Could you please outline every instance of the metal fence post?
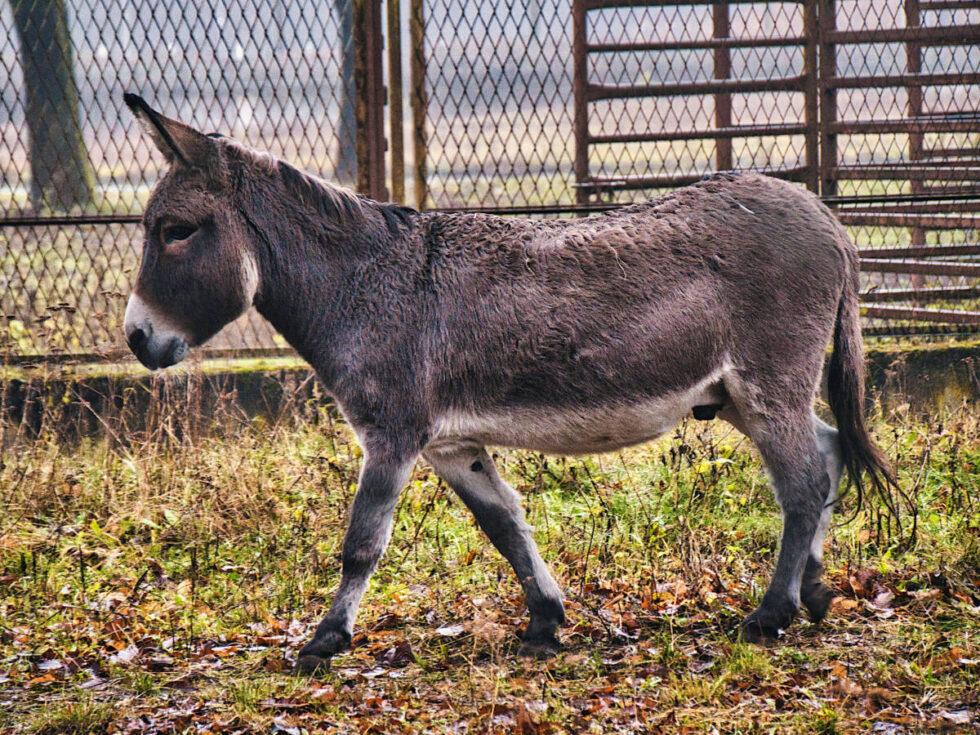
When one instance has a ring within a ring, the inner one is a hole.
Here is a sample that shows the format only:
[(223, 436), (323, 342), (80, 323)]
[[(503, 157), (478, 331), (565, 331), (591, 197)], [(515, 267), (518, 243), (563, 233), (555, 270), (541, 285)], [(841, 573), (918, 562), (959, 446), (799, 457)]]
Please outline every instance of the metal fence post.
[(357, 139), (356, 144), (357, 166), (357, 187), (360, 192), (379, 201), (388, 200), (388, 194), (385, 182), (385, 161), (386, 141), (384, 131), (384, 117), (385, 93), (383, 75), (383, 41), (381, 17), (381, 0), (354, 0), (355, 68)]
[(405, 200), (404, 135), (403, 124), (403, 108), (401, 20), (401, 0), (387, 0), (387, 27), (389, 90), (389, 113), (391, 148), (391, 200), (402, 205)]
[(818, 15), (817, 0), (806, 0), (803, 10), (804, 16), (804, 87), (805, 103), (804, 107), (805, 137), (805, 156), (807, 167), (805, 182), (809, 190), (819, 194), (820, 181), (819, 160), (820, 123), (819, 116), (818, 69)]
[(425, 34), (424, 0), (411, 0), (410, 8), (411, 100), (413, 127), (414, 182), (416, 207), (422, 209), (426, 206), (428, 195), (427, 148), (426, 118), (428, 106), (428, 97), (426, 87), (426, 61), (424, 44)]
[(829, 33), (836, 29), (836, 0), (819, 0), (818, 25), (820, 39), (819, 60), (819, 78), (821, 83), (820, 106), (820, 163), (821, 179), (820, 192), (823, 197), (835, 196), (837, 192), (836, 168), (837, 164), (837, 137), (831, 126), (837, 121), (837, 90), (835, 86), (823, 84), (837, 76), (836, 52), (836, 44), (827, 41)]
[(574, 76), (573, 80), (574, 112), (575, 160), (574, 166), (577, 204), (588, 204), (590, 195), (587, 183), (589, 179), (588, 89), (587, 27), (586, 22), (587, 8), (585, 0), (573, 0), (572, 10), (573, 22), (573, 56)]
[[(717, 129), (726, 129), (732, 126), (732, 100), (730, 92), (719, 92), (714, 95), (715, 109), (715, 125)], [(730, 35), (730, 27), (729, 6), (727, 2), (713, 3), (713, 39), (727, 39)], [(714, 48), (714, 78), (718, 80), (728, 80), (731, 75), (731, 51), (726, 45)], [(732, 137), (725, 136), (716, 139), (716, 168), (721, 171), (733, 170)]]

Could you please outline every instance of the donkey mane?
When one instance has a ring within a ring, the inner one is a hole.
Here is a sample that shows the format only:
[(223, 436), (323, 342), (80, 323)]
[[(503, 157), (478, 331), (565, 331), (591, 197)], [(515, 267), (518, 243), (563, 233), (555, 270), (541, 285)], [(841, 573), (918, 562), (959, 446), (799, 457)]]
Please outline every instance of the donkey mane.
[(397, 234), (401, 227), (407, 226), (418, 212), (412, 208), (394, 204), (380, 203), (357, 194), (349, 189), (331, 183), (314, 175), (302, 171), (271, 154), (250, 148), (236, 141), (220, 136), (228, 149), (237, 153), (242, 164), (255, 166), (271, 176), (280, 180), (287, 192), (303, 204), (312, 208), (317, 214), (345, 224), (364, 223), (372, 210), (377, 211), (392, 234)]
[(317, 213), (346, 222), (354, 222), (362, 220), (365, 214), (366, 200), (348, 189), (334, 185), (307, 173), (301, 171), (285, 161), (276, 159), (277, 172), (287, 192), (296, 197), (305, 204), (313, 207)]

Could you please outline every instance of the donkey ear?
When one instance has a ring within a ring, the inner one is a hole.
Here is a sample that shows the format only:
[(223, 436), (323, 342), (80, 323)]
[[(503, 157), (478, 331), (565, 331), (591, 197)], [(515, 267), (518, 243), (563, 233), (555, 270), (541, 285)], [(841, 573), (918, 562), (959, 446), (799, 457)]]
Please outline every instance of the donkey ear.
[(171, 163), (178, 163), (188, 167), (205, 167), (211, 153), (215, 146), (214, 141), (186, 124), (166, 117), (154, 110), (139, 96), (131, 93), (124, 93), (123, 98), (125, 103), (134, 114), (143, 130), (148, 134), (165, 157)]

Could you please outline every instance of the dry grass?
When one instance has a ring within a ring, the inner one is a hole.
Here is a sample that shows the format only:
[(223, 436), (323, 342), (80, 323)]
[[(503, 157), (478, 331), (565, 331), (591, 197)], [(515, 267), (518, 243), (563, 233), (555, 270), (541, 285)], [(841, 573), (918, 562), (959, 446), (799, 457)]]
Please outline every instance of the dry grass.
[(977, 729), (980, 664), (980, 421), (970, 407), (938, 416), (913, 417), (905, 410), (877, 418), (876, 427), (915, 503), (919, 521), (916, 543), (873, 505), (834, 531), (827, 549), (830, 580), (841, 592), (826, 623), (816, 628), (801, 619), (774, 648), (743, 645), (734, 631), (764, 590), (778, 538), (779, 520), (763, 473), (749, 444), (722, 426), (690, 421), (660, 443), (617, 454), (571, 460), (518, 452), (500, 453), (505, 474), (526, 496), (528, 513), (545, 556), (569, 598), (564, 654), (550, 661), (522, 661), (514, 656), (525, 614), (518, 584), (463, 508), (423, 464), (418, 466), (398, 508), (393, 543), (366, 596), (352, 650), (336, 658), (331, 673), (316, 681), (286, 677), (288, 662), (309, 635), (337, 581), (340, 540), (361, 457), (347, 429), (325, 409), (291, 406), (281, 418), (247, 420), (229, 403), (212, 412), (206, 425), (182, 415), (185, 404), (153, 414), (141, 430), (68, 442), (45, 430), (39, 439), (7, 425), (0, 475), (0, 732), (148, 732), (888, 732)]

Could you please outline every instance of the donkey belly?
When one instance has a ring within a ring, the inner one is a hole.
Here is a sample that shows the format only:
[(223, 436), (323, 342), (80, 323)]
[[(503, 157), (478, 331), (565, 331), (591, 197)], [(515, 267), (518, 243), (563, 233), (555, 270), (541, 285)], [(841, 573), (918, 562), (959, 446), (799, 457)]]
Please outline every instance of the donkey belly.
[(667, 395), (630, 402), (611, 401), (586, 408), (572, 410), (561, 406), (535, 406), (490, 409), (480, 412), (451, 411), (443, 419), (430, 447), (467, 441), (486, 445), (529, 449), (554, 454), (584, 454), (609, 451), (651, 440), (665, 434), (697, 405), (724, 403), (727, 397), (718, 371), (690, 388)]

